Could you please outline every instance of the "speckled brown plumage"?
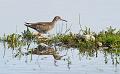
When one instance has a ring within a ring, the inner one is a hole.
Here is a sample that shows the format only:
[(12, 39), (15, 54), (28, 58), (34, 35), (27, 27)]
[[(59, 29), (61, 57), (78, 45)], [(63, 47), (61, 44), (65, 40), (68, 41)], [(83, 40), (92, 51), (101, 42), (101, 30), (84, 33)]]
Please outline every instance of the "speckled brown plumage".
[(25, 26), (29, 27), (39, 32), (40, 33), (45, 33), (54, 28), (55, 23), (59, 20), (66, 21), (67, 23), (67, 21), (62, 19), (58, 16), (55, 16), (53, 20), (51, 21), (53, 22), (44, 22), (30, 23), (25, 23)]

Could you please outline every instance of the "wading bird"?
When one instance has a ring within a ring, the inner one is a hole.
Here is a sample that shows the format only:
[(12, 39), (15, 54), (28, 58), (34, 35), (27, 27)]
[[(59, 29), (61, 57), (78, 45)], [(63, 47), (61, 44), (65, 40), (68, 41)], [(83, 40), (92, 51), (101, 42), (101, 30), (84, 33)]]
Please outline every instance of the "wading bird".
[(48, 32), (49, 31), (54, 28), (56, 22), (60, 20), (63, 21), (68, 22), (65, 20), (61, 19), (61, 17), (59, 16), (55, 16), (53, 20), (50, 22), (44, 22), (30, 23), (26, 22), (25, 25), (26, 26), (31, 28), (39, 32), (39, 33), (43, 33), (44, 34)]

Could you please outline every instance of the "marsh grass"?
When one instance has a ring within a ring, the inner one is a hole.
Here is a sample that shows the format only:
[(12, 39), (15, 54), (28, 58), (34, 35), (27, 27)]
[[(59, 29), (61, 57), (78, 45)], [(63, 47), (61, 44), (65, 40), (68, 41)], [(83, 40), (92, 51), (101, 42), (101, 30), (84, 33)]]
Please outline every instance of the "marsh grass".
[(91, 34), (96, 37), (95, 41), (89, 41), (91, 40), (86, 41), (76, 37), (77, 34), (72, 34), (74, 33), (70, 32), (66, 34), (57, 34), (52, 37), (49, 39), (37, 39), (35, 35), (33, 35), (33, 34), (27, 27), (27, 30), (25, 30), (20, 34), (15, 34), (15, 33), (7, 35), (3, 34), (5, 35), (2, 37), (0, 37), (0, 40), (3, 42), (7, 42), (8, 46), (8, 48), (15, 48), (27, 45), (29, 46), (32, 42), (35, 42), (37, 44), (44, 43), (48, 45), (56, 44), (54, 45), (58, 46), (62, 46), (70, 48), (72, 47), (73, 48), (79, 48), (83, 49), (85, 48), (87, 49), (92, 48), (96, 48), (96, 42), (101, 42), (103, 44), (103, 48), (105, 45), (105, 47), (120, 48), (120, 30), (115, 29), (117, 28), (112, 28), (111, 26), (106, 29), (107, 30), (102, 31), (97, 34), (94, 32), (92, 32), (90, 28), (85, 27), (85, 30), (83, 30), (83, 35)]
[(103, 46), (109, 46), (115, 48), (119, 48), (120, 46), (120, 30), (115, 29), (117, 28), (112, 28), (111, 26), (109, 27), (105, 30), (100, 32), (97, 35), (96, 33), (91, 31), (91, 29), (86, 27), (84, 31), (83, 29), (83, 35), (91, 34), (96, 35), (95, 38), (96, 36), (96, 41), (83, 41), (83, 40), (76, 37), (77, 34), (72, 34), (74, 33), (70, 32), (67, 34), (57, 34), (51, 38), (46, 40), (47, 39), (44, 39), (38, 40), (34, 34), (33, 36), (33, 34), (27, 27), (27, 30), (24, 30), (21, 35), (19, 34), (15, 34), (15, 33), (7, 35), (3, 34), (5, 35), (2, 37), (0, 37), (0, 41), (7, 42), (8, 46), (13, 48), (16, 47), (17, 47), (28, 44), (28, 43), (35, 42), (38, 44), (42, 42), (47, 44), (49, 45), (54, 44), (61, 45), (69, 47), (82, 48), (94, 48), (95, 46), (95, 42), (99, 42), (103, 43)]
[(120, 30), (117, 31), (114, 27), (113, 29), (110, 25), (110, 27), (108, 27), (106, 31), (100, 31), (102, 32), (98, 33), (97, 40), (101, 42), (105, 45), (110, 45), (111, 47), (118, 48), (120, 47)]
[(29, 31), (28, 26), (26, 31), (25, 29), (23, 33), (22, 31), (22, 39), (27, 41), (31, 41), (35, 40), (35, 34), (34, 36), (32, 32), (30, 32), (30, 29)]
[(21, 35), (13, 33), (14, 34), (6, 35), (4, 33), (4, 35), (1, 39), (2, 42), (6, 42), (8, 46), (8, 48), (14, 48), (12, 49), (19, 47), (19, 46), (23, 46), (23, 42), (21, 40)]
[[(27, 46), (27, 51), (31, 50), (30, 57), (31, 55), (31, 61), (32, 59), (32, 48), (29, 48), (31, 43), (35, 42), (35, 43), (39, 45), (40, 43), (44, 43), (48, 45), (49, 46), (53, 45), (54, 44), (55, 46), (62, 47), (61, 51), (64, 50), (69, 50), (69, 48), (74, 48), (74, 51), (76, 48), (79, 52), (78, 56), (79, 54), (82, 57), (86, 56), (87, 57), (96, 57), (98, 56), (98, 52), (99, 50), (103, 52), (104, 54), (104, 60), (107, 65), (108, 61), (108, 56), (106, 55), (110, 54), (111, 56), (112, 64), (119, 64), (120, 60), (119, 56), (120, 52), (120, 30), (115, 29), (110, 26), (106, 30), (102, 31), (97, 34), (96, 33), (91, 31), (91, 29), (86, 27), (85, 30), (82, 30), (83, 34), (83, 35), (92, 34), (94, 37), (95, 35), (95, 41), (87, 40), (89, 41), (82, 40), (81, 38), (77, 38), (76, 35), (78, 34), (73, 34), (72, 32), (66, 31), (70, 33), (58, 34), (57, 34), (52, 37), (48, 39), (40, 39), (36, 38), (36, 37), (27, 27), (27, 30), (25, 30), (20, 34), (13, 33), (8, 35), (3, 34), (5, 35), (2, 37), (0, 37), (0, 41), (4, 43), (4, 44), (7, 44), (8, 48), (13, 48), (11, 49), (15, 50), (16, 54), (13, 56), (21, 58), (24, 54), (22, 50), (24, 49), (21, 47)], [(100, 49), (96, 47), (96, 42), (100, 42), (104, 45), (101, 47), (108, 47), (107, 49), (101, 48), (104, 50), (100, 50)], [(70, 58), (66, 59), (68, 62), (68, 68), (70, 63), (71, 64)], [(58, 50), (57, 48), (54, 50)], [(5, 46), (7, 45), (3, 45)], [(65, 49), (63, 49), (64, 47)], [(109, 48), (110, 47), (112, 48)]]

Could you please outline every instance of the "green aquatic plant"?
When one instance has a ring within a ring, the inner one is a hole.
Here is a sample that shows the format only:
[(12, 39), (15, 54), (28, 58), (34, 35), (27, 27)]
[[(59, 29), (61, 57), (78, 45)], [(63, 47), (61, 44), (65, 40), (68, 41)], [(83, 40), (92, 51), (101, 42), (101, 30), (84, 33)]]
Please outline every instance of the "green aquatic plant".
[(18, 47), (25, 46), (25, 42), (22, 41), (22, 36), (19, 34), (11, 33), (13, 34), (5, 35), (5, 33), (3, 37), (1, 37), (1, 40), (5, 45), (6, 43), (8, 48), (13, 48), (13, 49)]
[[(120, 46), (120, 30), (117, 31), (116, 28), (112, 28), (111, 26), (106, 29), (108, 30), (102, 31), (97, 34), (93, 32), (91, 32), (91, 29), (86, 27), (85, 30), (83, 30), (83, 35), (89, 34), (93, 34), (95, 37), (95, 41), (93, 41), (87, 40), (89, 41), (84, 40), (80, 37), (81, 38), (77, 38), (77, 34), (72, 34), (74, 33), (70, 32), (66, 34), (57, 34), (54, 36), (48, 39), (39, 39), (39, 36), (35, 36), (27, 27), (27, 30), (23, 30), (25, 31), (21, 33), (23, 34), (15, 34), (15, 33), (7, 35), (4, 34), (4, 36), (0, 38), (1, 40), (2, 41), (7, 42), (8, 46), (14, 48), (14, 47), (18, 47), (24, 45), (22, 46), (26, 45), (30, 45), (31, 42), (35, 42), (37, 44), (44, 43), (49, 45), (53, 44), (58, 45), (69, 47), (80, 48), (87, 48), (85, 49), (94, 48), (96, 47), (96, 43), (99, 42), (100, 42), (104, 45), (102, 46), (110, 46), (115, 48), (119, 48)], [(82, 34), (80, 35), (81, 37), (82, 35)]]
[(80, 48), (78, 47), (85, 48), (90, 48), (95, 46), (95, 42), (91, 41), (84, 41), (81, 39), (76, 37), (76, 35), (74, 35), (74, 34), (70, 32), (69, 34), (60, 34), (55, 36), (49, 40), (50, 45), (51, 44), (54, 43), (62, 46), (71, 47)]
[(83, 34), (86, 35), (91, 33), (91, 32), (90, 28), (85, 27), (85, 30), (83, 30)]
[[(86, 29), (82, 31), (84, 31), (84, 33), (79, 35), (78, 34), (74, 34), (72, 32), (68, 33), (69, 32), (62, 34), (57, 34), (52, 37), (51, 37), (47, 39), (40, 39), (39, 36), (33, 35), (33, 34), (27, 27), (27, 30), (23, 30), (25, 31), (21, 33), (23, 34), (17, 34), (13, 33), (8, 35), (4, 34), (4, 36), (0, 38), (1, 40), (1, 42), (3, 42), (5, 46), (8, 46), (8, 48), (12, 48), (14, 52), (13, 56), (14, 55), (16, 57), (21, 58), (21, 57), (26, 55), (26, 52), (29, 52), (30, 49), (30, 53), (29, 53), (31, 57), (30, 56), (31, 62), (33, 57), (32, 56), (34, 52), (33, 52), (35, 48), (31, 48), (30, 44), (34, 42), (38, 45), (42, 43), (44, 43), (49, 46), (52, 47), (54, 46), (55, 49), (53, 50), (58, 51), (59, 49), (59, 52), (66, 50), (67, 51), (70, 50), (72, 47), (73, 49), (71, 50), (76, 50), (77, 49), (79, 56), (83, 58), (84, 57), (91, 59), (91, 57), (97, 57), (99, 51), (104, 54), (104, 58), (105, 63), (108, 63), (108, 55), (110, 55), (113, 64), (119, 64), (120, 60), (119, 61), (120, 49), (120, 30), (117, 31), (116, 29), (111, 27), (107, 28), (107, 30), (102, 31), (97, 34), (96, 34), (92, 32), (91, 33), (91, 29), (86, 27)], [(83, 40), (81, 36), (86, 35), (88, 34), (93, 34), (95, 37), (95, 41), (87, 40)], [(97, 42), (101, 42), (103, 45), (102, 49), (96, 48), (96, 44)], [(61, 59), (61, 56), (57, 55), (57, 53), (52, 53), (53, 56), (56, 60)], [(68, 66), (69, 69), (71, 64), (71, 58), (66, 59), (64, 58), (67, 62)], [(104, 46), (108, 46), (109, 44), (112, 48), (116, 48), (114, 49), (109, 49), (111, 48), (105, 49), (104, 50)], [(27, 46), (26, 47), (24, 50), (23, 46)], [(77, 35), (79, 36), (77, 38)], [(58, 48), (61, 47), (61, 49)], [(66, 56), (67, 54), (67, 52), (66, 52)], [(38, 40), (37, 38), (38, 36)], [(46, 49), (45, 51), (47, 51)], [(36, 53), (38, 53), (37, 51)], [(43, 51), (42, 52), (43, 54)], [(28, 56), (28, 53), (27, 54)]]
[(105, 61), (104, 59), (106, 65), (108, 62), (109, 55), (108, 57), (109, 54), (110, 56), (112, 61), (111, 61), (114, 66), (114, 64), (117, 65), (120, 63), (120, 49), (118, 48), (110, 48), (112, 49), (108, 48), (110, 49), (104, 49), (102, 52), (104, 53)]
[(35, 37), (32, 32), (31, 33), (29, 29), (28, 26), (26, 31), (25, 29), (23, 33), (22, 31), (22, 39), (24, 40), (31, 41), (35, 39)]
[(94, 35), (95, 33), (96, 32), (92, 32), (91, 29), (91, 28), (85, 27), (86, 28), (82, 30), (84, 36), (85, 35), (91, 35), (89, 34)]
[(10, 42), (14, 43), (18, 41), (20, 39), (21, 35), (13, 33), (14, 34), (8, 35), (7, 36), (7, 42)]
[(79, 55), (83, 57), (84, 56), (89, 57), (97, 57), (96, 54), (97, 56), (97, 52), (96, 49), (92, 48), (78, 48), (79, 52)]
[(13, 33), (14, 34), (8, 35), (7, 36), (7, 40), (6, 41), (8, 45), (8, 48), (15, 48), (20, 47), (25, 45), (26, 44), (22, 41), (21, 36), (21, 35)]
[(112, 28), (112, 26), (108, 27), (107, 28), (106, 34), (115, 34), (116, 28)]
[(49, 40), (49, 43), (62, 43), (62, 45), (75, 46), (77, 42), (77, 41), (73, 34), (69, 33), (71, 34), (59, 34), (55, 36)]
[(102, 32), (98, 33), (97, 40), (101, 42), (105, 45), (107, 45), (105, 44), (109, 45), (113, 47), (118, 47), (116, 48), (120, 47), (120, 36), (119, 31), (118, 31), (114, 28), (112, 28), (111, 26), (106, 30), (108, 31), (100, 31)]
[(19, 47), (16, 51), (15, 56), (14, 54), (15, 59), (17, 56), (20, 60), (23, 55), (24, 57), (24, 53), (21, 51), (21, 47)]

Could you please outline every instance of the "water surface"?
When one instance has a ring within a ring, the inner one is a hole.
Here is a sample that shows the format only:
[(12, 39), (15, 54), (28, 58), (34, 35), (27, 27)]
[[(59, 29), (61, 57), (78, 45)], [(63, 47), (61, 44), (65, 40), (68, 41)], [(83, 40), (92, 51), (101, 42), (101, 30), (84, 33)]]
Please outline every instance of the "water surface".
[[(14, 49), (8, 48), (10, 49), (6, 48), (8, 47), (4, 48), (2, 42), (0, 45), (1, 48), (0, 49), (1, 53), (0, 51), (0, 73), (2, 74), (6, 74), (10, 73), (15, 74), (29, 74), (37, 73), (50, 74), (59, 74), (63, 73), (64, 74), (68, 73), (73, 74), (73, 73), (92, 74), (108, 74), (106, 73), (113, 74), (119, 74), (120, 72), (120, 68), (119, 61), (120, 63), (119, 57), (120, 59), (119, 54), (112, 53), (105, 51), (102, 49), (96, 50), (98, 51), (89, 52), (81, 50), (75, 49), (76, 48), (71, 48), (57, 47), (57, 51), (58, 51), (60, 56), (64, 56), (61, 59), (57, 60), (52, 56), (54, 55), (43, 55), (33, 54), (32, 56), (30, 55), (19, 55), (15, 57), (15, 56), (17, 53), (17, 48), (13, 50)], [(26, 49), (26, 47), (23, 47), (22, 50)], [(37, 47), (31, 46), (31, 48), (35, 48)], [(116, 61), (117, 58), (117, 63)], [(90, 51), (92, 51), (91, 49)]]
[[(19, 33), (23, 32), (26, 28), (24, 25), (24, 22), (34, 22), (47, 21), (51, 21), (54, 17), (54, 16), (58, 15), (67, 20), (68, 22), (66, 23), (62, 22), (58, 22), (54, 29), (49, 33), (53, 34), (61, 32), (64, 33), (66, 29), (67, 28), (63, 25), (67, 25), (69, 29), (71, 25), (71, 31), (79, 33), (77, 32), (80, 30), (79, 26), (79, 22), (78, 18), (80, 13), (80, 24), (81, 22), (83, 29), (84, 27), (85, 26), (90, 27), (92, 31), (98, 32), (102, 30), (111, 25), (112, 27), (116, 27), (118, 30), (120, 27), (120, 20), (119, 22), (120, 14), (119, 16), (120, 10), (120, 1), (118, 0), (114, 1), (114, 0), (67, 0), (43, 0), (14, 0), (10, 1), (6, 0), (0, 0), (0, 10), (1, 8), (0, 17), (1, 21), (0, 22), (0, 37), (4, 35), (4, 34)], [(66, 48), (57, 48), (57, 50), (61, 56), (66, 55), (61, 60), (57, 60), (52, 56), (54, 55), (39, 55), (33, 54), (32, 57), (32, 61), (31, 59), (31, 55), (20, 55), (16, 57), (15, 56), (18, 52), (18, 48), (12, 49), (14, 48), (8, 48), (8, 46), (4, 47), (4, 43), (0, 43), (0, 74), (29, 74), (34, 74), (32, 73), (40, 74), (38, 73), (47, 74), (59, 74), (63, 73), (64, 74), (68, 73), (71, 74), (75, 73), (78, 74), (78, 73), (85, 74), (120, 74), (120, 67), (119, 63), (120, 61), (119, 52), (118, 54), (105, 51), (103, 49), (95, 51), (94, 49), (94, 52), (90, 51), (88, 52), (83, 50), (79, 50), (76, 48), (72, 48), (64, 50), (62, 50)], [(38, 46), (33, 44), (29, 47), (31, 48), (35, 48)], [(24, 51), (28, 46), (25, 46), (21, 48)], [(33, 32), (35, 30), (29, 29)]]

